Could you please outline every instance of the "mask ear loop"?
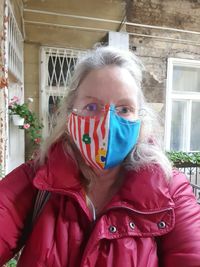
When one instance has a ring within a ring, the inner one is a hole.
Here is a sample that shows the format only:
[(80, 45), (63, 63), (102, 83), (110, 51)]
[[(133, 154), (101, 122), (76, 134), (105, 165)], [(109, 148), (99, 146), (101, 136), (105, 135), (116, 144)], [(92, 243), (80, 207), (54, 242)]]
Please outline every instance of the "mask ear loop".
[(147, 113), (147, 112), (144, 108), (140, 108), (142, 109), (139, 109), (138, 116), (141, 117), (145, 117)]

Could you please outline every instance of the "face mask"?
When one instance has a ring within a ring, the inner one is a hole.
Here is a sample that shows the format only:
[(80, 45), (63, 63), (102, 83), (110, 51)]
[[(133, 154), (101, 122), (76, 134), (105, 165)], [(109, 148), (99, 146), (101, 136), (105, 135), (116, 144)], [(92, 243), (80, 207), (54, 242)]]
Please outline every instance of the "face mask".
[(88, 164), (94, 168), (101, 169), (106, 169), (111, 168), (120, 164), (132, 150), (137, 142), (139, 135), (141, 122), (140, 120), (132, 121), (123, 118), (116, 114), (114, 110), (109, 108), (107, 111), (105, 111), (101, 117), (85, 117), (72, 113), (70, 114), (68, 122), (68, 130), (73, 140), (80, 151), (83, 157)]

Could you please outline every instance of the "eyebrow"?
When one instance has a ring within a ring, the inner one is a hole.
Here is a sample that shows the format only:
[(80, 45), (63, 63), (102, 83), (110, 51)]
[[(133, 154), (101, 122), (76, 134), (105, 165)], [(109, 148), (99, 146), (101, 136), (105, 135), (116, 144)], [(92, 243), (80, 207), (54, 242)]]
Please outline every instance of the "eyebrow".
[[(119, 103), (128, 102), (128, 104), (130, 104), (134, 106), (134, 107), (137, 106), (137, 103), (129, 98), (125, 98), (121, 99), (117, 102)], [(86, 96), (88, 95), (84, 96), (84, 98), (91, 99), (102, 103), (104, 102), (100, 99), (94, 96)]]
[(137, 104), (138, 103), (134, 101), (129, 98), (124, 98), (122, 99), (121, 99), (117, 102), (120, 103), (127, 102), (132, 105), (136, 106)]
[(98, 101), (98, 102), (102, 102), (103, 101), (98, 98), (94, 96), (86, 96), (88, 95), (84, 96), (84, 98), (92, 99)]

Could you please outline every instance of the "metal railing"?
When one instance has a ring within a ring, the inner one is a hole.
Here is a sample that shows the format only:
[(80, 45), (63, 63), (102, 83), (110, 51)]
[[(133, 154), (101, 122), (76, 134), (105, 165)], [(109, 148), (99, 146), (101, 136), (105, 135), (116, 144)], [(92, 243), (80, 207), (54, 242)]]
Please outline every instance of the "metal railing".
[(190, 182), (191, 185), (193, 189), (193, 191), (196, 197), (199, 204), (200, 204), (200, 166), (195, 164), (191, 164), (189, 163), (187, 164), (175, 164), (175, 167), (180, 171), (184, 173)]

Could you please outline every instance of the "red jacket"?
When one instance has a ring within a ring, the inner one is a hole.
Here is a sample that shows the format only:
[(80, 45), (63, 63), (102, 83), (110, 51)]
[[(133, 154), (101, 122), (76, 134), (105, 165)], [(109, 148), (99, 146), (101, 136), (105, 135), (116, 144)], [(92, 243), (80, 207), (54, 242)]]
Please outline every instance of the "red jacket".
[(110, 202), (99, 217), (94, 222), (86, 204), (85, 195), (79, 182), (79, 173), (73, 160), (63, 152), (62, 146), (58, 144), (54, 148), (50, 155), (48, 162), (35, 173), (27, 163), (16, 169), (0, 182), (0, 267), (15, 253), (23, 243), (22, 232), (27, 231), (33, 208), (37, 188), (52, 191), (51, 196), (30, 233), (18, 265), (20, 267), (155, 267), (159, 266), (166, 267), (200, 267), (200, 207), (196, 202), (190, 185), (183, 175), (175, 171), (169, 183), (163, 177), (162, 171), (156, 166), (136, 172), (132, 171), (127, 173), (123, 186)]

